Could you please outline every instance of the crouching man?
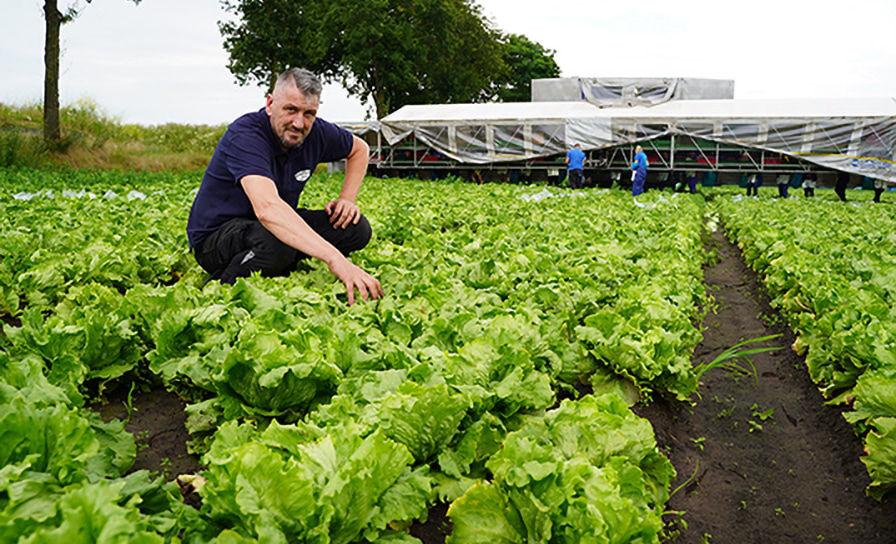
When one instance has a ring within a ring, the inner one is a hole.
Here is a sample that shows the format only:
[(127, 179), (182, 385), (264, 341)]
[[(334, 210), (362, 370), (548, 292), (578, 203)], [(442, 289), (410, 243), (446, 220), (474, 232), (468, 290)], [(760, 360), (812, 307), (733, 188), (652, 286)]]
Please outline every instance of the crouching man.
[[(363, 300), (381, 298), (383, 290), (375, 278), (348, 260), (349, 253), (365, 248), (371, 237), (371, 226), (355, 203), (367, 167), (369, 150), (365, 142), (343, 129), (316, 117), (322, 88), (320, 80), (308, 70), (293, 68), (280, 75), (264, 109), (241, 116), (230, 125), (216, 147), (192, 206), (187, 226), (189, 243), (199, 265), (215, 279), (227, 284), (258, 270), (265, 276), (288, 275), (302, 258), (316, 258), (326, 263), (333, 274), (345, 285), (349, 303), (353, 303), (356, 288)], [(340, 194), (321, 210), (297, 208), (299, 196), (318, 163), (337, 161), (346, 158), (345, 179)]]

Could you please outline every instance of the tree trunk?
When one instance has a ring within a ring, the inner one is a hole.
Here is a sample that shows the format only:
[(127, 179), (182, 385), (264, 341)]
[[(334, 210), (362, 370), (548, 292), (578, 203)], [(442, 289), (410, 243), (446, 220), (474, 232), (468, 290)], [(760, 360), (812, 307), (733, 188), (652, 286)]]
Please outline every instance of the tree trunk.
[(369, 84), (371, 89), (370, 95), (373, 100), (377, 118), (377, 120), (382, 119), (390, 113), (390, 101), (386, 91), (379, 83), (376, 71), (372, 70), (370, 76), (370, 80)]
[(376, 111), (377, 119), (382, 119), (390, 113), (389, 108), (388, 100), (386, 97), (384, 92), (376, 92), (373, 94), (374, 104)]
[(46, 26), (45, 53), (44, 57), (45, 67), (43, 120), (44, 137), (47, 143), (54, 144), (60, 142), (59, 105), (59, 39), (62, 16), (57, 7), (57, 0), (45, 0), (44, 7)]
[(272, 66), (268, 69), (269, 73), (267, 93), (268, 95), (272, 94), (278, 78), (280, 71), (274, 66)]

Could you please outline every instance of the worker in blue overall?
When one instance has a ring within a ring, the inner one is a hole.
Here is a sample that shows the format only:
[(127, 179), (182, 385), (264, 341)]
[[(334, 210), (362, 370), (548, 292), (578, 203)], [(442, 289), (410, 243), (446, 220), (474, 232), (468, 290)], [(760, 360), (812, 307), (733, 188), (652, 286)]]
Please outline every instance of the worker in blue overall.
[(569, 184), (572, 189), (583, 188), (583, 168), (585, 156), (579, 143), (575, 143), (572, 149), (568, 150), (565, 160), (567, 165)]
[(643, 148), (639, 145), (635, 149), (635, 156), (631, 167), (633, 172), (632, 177), (632, 195), (635, 197), (643, 193), (649, 165), (646, 154), (643, 152)]

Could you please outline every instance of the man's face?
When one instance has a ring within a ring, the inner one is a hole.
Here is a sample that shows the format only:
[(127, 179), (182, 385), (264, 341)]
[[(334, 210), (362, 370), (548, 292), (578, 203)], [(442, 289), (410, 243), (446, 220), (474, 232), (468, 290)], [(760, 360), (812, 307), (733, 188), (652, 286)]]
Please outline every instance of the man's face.
[(274, 92), (267, 97), (266, 110), (270, 118), (271, 126), (285, 149), (297, 147), (302, 143), (310, 131), (315, 120), (319, 104), (319, 97), (305, 95), (292, 83), (287, 83), (275, 88)]

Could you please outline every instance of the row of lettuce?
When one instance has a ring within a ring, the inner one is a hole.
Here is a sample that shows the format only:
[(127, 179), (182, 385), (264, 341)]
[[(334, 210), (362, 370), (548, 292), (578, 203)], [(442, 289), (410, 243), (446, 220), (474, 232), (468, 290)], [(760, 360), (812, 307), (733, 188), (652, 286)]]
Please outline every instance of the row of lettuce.
[(94, 282), (124, 291), (142, 283), (173, 283), (192, 267), (188, 248), (182, 242), (185, 213), (182, 209), (185, 190), (194, 180), (186, 176), (108, 172), (11, 170), (3, 169), (0, 173), (2, 183), (0, 227), (3, 233), (0, 264), (0, 315), (18, 315), (25, 307), (45, 309), (57, 303), (71, 287)]
[(728, 236), (741, 247), (746, 262), (759, 273), (772, 299), (772, 305), (780, 310), (797, 337), (793, 350), (805, 355), (809, 374), (831, 404), (843, 406), (848, 410), (843, 414), (864, 440), (866, 456), (861, 457), (871, 477), (868, 493), (878, 499), (896, 487), (896, 322), (896, 218), (887, 207), (852, 204), (846, 205), (830, 200), (808, 201), (752, 201), (727, 197), (716, 200)]
[[(628, 409), (634, 398), (659, 392), (685, 399), (696, 389), (699, 373), (689, 358), (701, 337), (703, 203), (699, 197), (652, 195), (638, 207), (623, 195), (599, 192), (528, 201), (526, 188), (368, 180), (363, 199), (376, 239), (354, 260), (377, 276), (388, 291), (385, 300), (346, 308), (339, 284), (315, 262), (287, 278), (250, 278), (230, 287), (208, 284), (182, 247), (182, 229), (195, 180), (161, 175), (141, 182), (138, 196), (128, 186), (132, 179), (86, 173), (13, 172), (17, 197), (0, 194), (3, 226), (17, 235), (3, 240), (2, 282), (6, 325), (0, 339), (0, 429), (0, 541), (101, 540), (219, 542), (418, 542), (409, 529), (437, 503), (450, 503), (451, 542), (657, 542), (674, 469), (657, 449), (651, 426)], [(187, 425), (204, 466), (200, 510), (183, 505), (174, 485), (143, 471), (129, 473), (136, 445), (120, 422), (103, 422), (86, 407), (88, 389), (129, 381), (162, 382), (189, 401)], [(331, 180), (309, 186), (308, 206), (321, 205), (338, 186)], [(583, 381), (593, 386), (594, 394), (574, 400)]]

